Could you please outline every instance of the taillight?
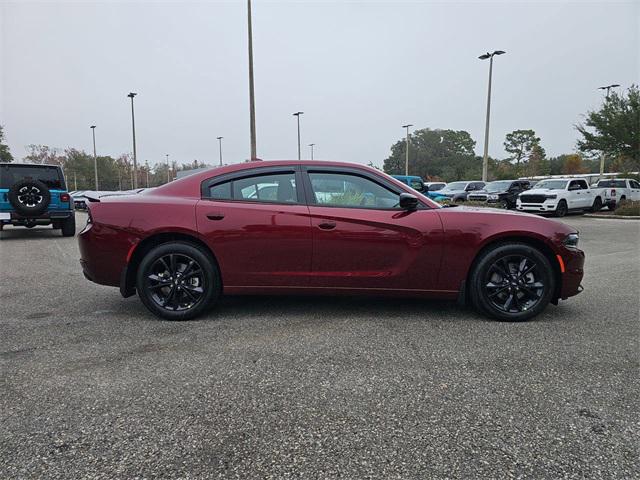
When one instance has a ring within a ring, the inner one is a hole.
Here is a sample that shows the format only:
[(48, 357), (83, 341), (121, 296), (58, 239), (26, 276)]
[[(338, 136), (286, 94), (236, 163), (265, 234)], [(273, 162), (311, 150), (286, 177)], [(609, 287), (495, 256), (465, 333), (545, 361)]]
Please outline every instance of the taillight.
[(616, 196), (616, 191), (617, 190), (613, 189), (611, 191), (611, 196)]
[(69, 202), (70, 200), (70, 195), (67, 193), (64, 193), (60, 194), (60, 201), (63, 202)]

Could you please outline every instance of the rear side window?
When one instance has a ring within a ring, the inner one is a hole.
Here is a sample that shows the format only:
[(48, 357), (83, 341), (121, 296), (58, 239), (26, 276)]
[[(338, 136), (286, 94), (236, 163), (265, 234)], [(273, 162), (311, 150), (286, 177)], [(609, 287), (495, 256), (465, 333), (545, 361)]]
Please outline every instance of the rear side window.
[(0, 168), (0, 188), (8, 189), (16, 183), (26, 180), (38, 180), (45, 184), (49, 189), (60, 190), (65, 190), (64, 180), (60, 168), (54, 166), (28, 165), (2, 165)]
[(216, 200), (256, 201), (260, 202), (279, 203), (298, 203), (298, 199), (295, 178), (295, 173), (270, 174), (259, 175), (236, 179), (221, 183), (212, 185), (209, 189), (208, 198)]

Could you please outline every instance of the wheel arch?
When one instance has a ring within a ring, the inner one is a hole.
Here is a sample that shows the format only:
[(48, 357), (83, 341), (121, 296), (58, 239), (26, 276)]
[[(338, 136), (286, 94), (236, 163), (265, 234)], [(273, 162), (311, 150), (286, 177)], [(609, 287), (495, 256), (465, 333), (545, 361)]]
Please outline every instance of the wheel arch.
[(193, 234), (181, 232), (158, 232), (147, 237), (134, 246), (129, 259), (122, 273), (120, 281), (120, 291), (123, 297), (127, 298), (135, 294), (135, 281), (137, 270), (144, 256), (153, 248), (164, 243), (175, 242), (183, 242), (191, 244), (200, 248), (208, 254), (218, 269), (222, 282), (222, 274), (219, 263), (216, 256), (209, 246), (202, 240)]
[(500, 245), (514, 243), (519, 243), (528, 245), (537, 249), (544, 254), (551, 264), (556, 282), (554, 293), (551, 302), (556, 304), (560, 294), (562, 283), (562, 275), (556, 252), (543, 239), (520, 234), (509, 234), (496, 237), (494, 237), (487, 240), (476, 254), (471, 262), (461, 289), (461, 297), (458, 302), (467, 304), (469, 299), (469, 293), (471, 275), (482, 255), (487, 251)]

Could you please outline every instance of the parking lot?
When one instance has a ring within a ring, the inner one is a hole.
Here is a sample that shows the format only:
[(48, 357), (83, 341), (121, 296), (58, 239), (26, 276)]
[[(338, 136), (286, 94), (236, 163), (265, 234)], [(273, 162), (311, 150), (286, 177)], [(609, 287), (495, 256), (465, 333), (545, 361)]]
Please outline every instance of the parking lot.
[[(571, 216), (562, 220), (579, 229), (587, 260), (584, 292), (524, 324), (493, 322), (453, 303), (375, 298), (227, 298), (204, 319), (181, 323), (161, 322), (150, 315), (136, 298), (123, 299), (116, 288), (96, 286), (82, 277), (76, 240), (49, 229), (6, 229), (0, 242), (1, 278), (0, 478), (479, 478), (639, 478), (638, 454), (638, 357), (640, 262), (640, 222)], [(79, 213), (78, 229), (84, 224), (85, 214)]]

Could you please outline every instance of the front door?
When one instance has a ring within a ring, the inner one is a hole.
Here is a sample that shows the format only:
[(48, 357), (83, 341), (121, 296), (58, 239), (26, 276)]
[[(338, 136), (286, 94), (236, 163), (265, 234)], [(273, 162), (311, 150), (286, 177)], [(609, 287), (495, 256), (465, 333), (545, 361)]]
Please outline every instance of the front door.
[(309, 194), (309, 206), (313, 235), (313, 253), (311, 286), (327, 288), (375, 290), (436, 290), (442, 252), (442, 225), (436, 210), (423, 206), (418, 210), (410, 212), (399, 208), (399, 189), (381, 176), (328, 168), (307, 167), (304, 181)]
[(278, 287), (307, 286), (311, 267), (311, 227), (308, 208), (305, 203), (299, 179), (301, 174), (292, 167), (281, 169), (267, 168), (258, 173), (254, 170), (241, 176), (214, 181), (203, 187), (203, 197), (196, 207), (198, 229), (218, 260), (225, 288), (242, 287)]

